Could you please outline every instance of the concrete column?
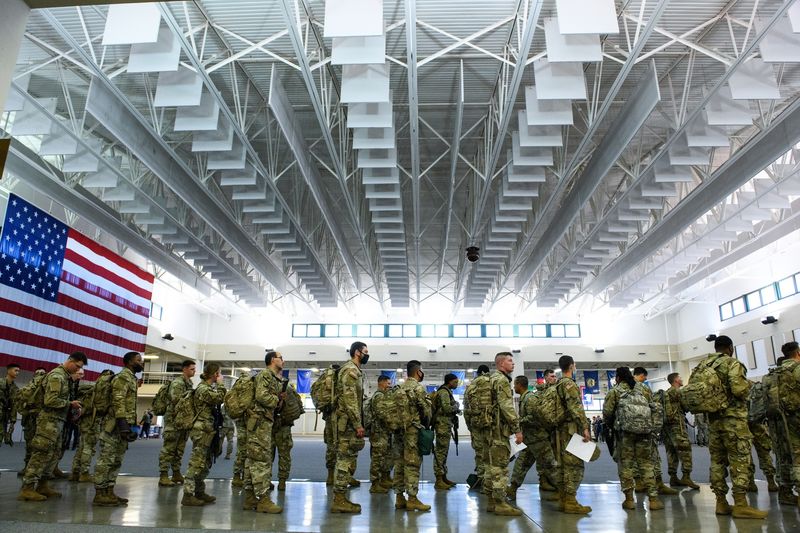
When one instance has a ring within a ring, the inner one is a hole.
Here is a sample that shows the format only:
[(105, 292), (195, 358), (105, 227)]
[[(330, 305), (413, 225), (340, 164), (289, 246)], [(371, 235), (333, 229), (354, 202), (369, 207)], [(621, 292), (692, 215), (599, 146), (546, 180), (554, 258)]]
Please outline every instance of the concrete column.
[[(518, 375), (524, 374), (524, 368), (525, 370), (523, 354), (520, 352), (516, 353), (512, 352), (514, 364), (515, 366), (513, 374), (512, 379)], [(527, 376), (529, 380), (535, 382), (535, 375), (531, 376)]]
[(5, 108), (5, 104), (9, 93), (16, 63), (25, 30), (30, 9), (23, 0), (2, 0), (2, 13), (0, 17), (0, 36), (2, 36), (2, 47), (0, 47), (0, 111)]

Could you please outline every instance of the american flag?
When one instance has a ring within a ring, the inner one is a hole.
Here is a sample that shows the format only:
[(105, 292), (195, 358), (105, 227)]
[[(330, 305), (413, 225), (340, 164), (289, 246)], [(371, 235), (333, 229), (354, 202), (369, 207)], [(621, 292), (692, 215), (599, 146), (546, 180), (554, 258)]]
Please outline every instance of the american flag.
[(151, 303), (153, 276), (12, 193), (9, 198), (0, 241), (0, 366), (13, 362), (28, 371), (40, 366), (51, 369), (64, 361), (67, 354), (79, 350), (87, 354), (86, 379), (94, 380), (106, 367), (118, 372), (122, 366), (122, 356), (129, 351), (144, 351)]

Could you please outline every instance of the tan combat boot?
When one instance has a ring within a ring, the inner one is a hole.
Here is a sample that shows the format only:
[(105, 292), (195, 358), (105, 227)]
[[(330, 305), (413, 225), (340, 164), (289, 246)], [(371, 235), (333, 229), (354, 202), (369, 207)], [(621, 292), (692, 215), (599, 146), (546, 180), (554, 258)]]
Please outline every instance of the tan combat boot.
[(682, 482), (681, 481), (677, 476), (677, 474), (671, 474), (670, 477), (669, 483), (672, 487), (676, 487), (683, 486)]
[(628, 510), (634, 510), (636, 507), (635, 501), (633, 495), (633, 489), (629, 489), (624, 491), (625, 499), (622, 503), (622, 508)]
[(496, 502), (495, 507), (493, 511), (495, 515), (506, 516), (522, 516), (522, 511), (518, 508), (511, 505), (505, 501)]
[(48, 480), (40, 480), (40, 481), (36, 489), (38, 493), (43, 495), (48, 498), (55, 497), (61, 497), (62, 495), (60, 492), (56, 491), (49, 486)]
[(798, 501), (798, 497), (794, 494), (791, 488), (787, 487), (780, 487), (779, 491), (778, 500), (780, 504), (789, 505), (797, 505)]
[(732, 509), (727, 500), (725, 495), (716, 494), (716, 501), (715, 514), (720, 515), (729, 515), (732, 513)]
[(493, 496), (489, 495), (488, 498), (487, 512), (492, 513), (494, 513), (496, 506), (496, 502)]
[(778, 492), (779, 488), (775, 481), (775, 479), (774, 475), (767, 475), (766, 477), (768, 485), (768, 491), (771, 492)]
[(171, 487), (175, 485), (175, 484), (169, 477), (169, 476), (168, 472), (160, 472), (160, 475), (158, 485), (164, 487)]
[(404, 496), (405, 495), (401, 492), (396, 493), (395, 509), (399, 510), (403, 510), (406, 509), (407, 505), (407, 501)]
[(73, 471), (70, 473), (69, 480), (71, 482), (78, 482), (80, 477), (80, 473), (77, 471)]
[(196, 497), (204, 502), (204, 504), (212, 504), (216, 501), (216, 497), (208, 494), (204, 492), (196, 492), (195, 495)]
[(517, 497), (517, 493), (519, 486), (519, 485), (513, 482), (507, 487), (506, 492), (506, 496), (509, 500), (514, 501), (516, 501)]
[(379, 483), (383, 488), (387, 489), (387, 491), (393, 488), (393, 481), (390, 475), (386, 474), (380, 479)]
[(424, 512), (429, 510), (430, 512), (431, 506), (423, 503), (418, 499), (416, 495), (409, 497), (407, 501), (406, 508), (409, 511), (420, 511)]
[(271, 514), (279, 514), (283, 512), (283, 508), (272, 502), (268, 494), (262, 497), (258, 502), (256, 509), (257, 512)]
[(749, 483), (747, 488), (747, 492), (752, 493), (758, 493), (758, 487), (756, 484), (754, 479), (751, 479)]
[(184, 490), (183, 496), (181, 501), (181, 505), (186, 506), (192, 506), (201, 507), (206, 503), (204, 501), (198, 498), (193, 494), (186, 490)]
[(375, 494), (385, 494), (389, 492), (389, 489), (384, 486), (380, 481), (373, 481), (371, 485), (369, 492)]
[(446, 474), (443, 474), (442, 476), (442, 480), (446, 483), (452, 487), (458, 486), (457, 485), (457, 483), (452, 481), (448, 479)]
[(585, 506), (580, 504), (576, 499), (575, 495), (565, 494), (564, 499), (564, 508), (563, 512), (567, 514), (589, 514), (593, 509), (589, 506)]
[(561, 497), (558, 492), (551, 492), (543, 491), (540, 486), (540, 501), (551, 501), (555, 502), (560, 501)]
[(284, 479), (280, 479), (279, 481), (277, 490), (281, 492), (286, 490), (286, 480)]
[(124, 505), (125, 505), (130, 501), (126, 498), (121, 497), (114, 492), (114, 487), (111, 487), (108, 489), (111, 495), (112, 496), (117, 500), (119, 504)]
[(351, 487), (359, 487), (361, 486), (361, 482), (353, 477), (351, 476), (350, 480), (348, 482), (348, 486)]
[(334, 484), (334, 469), (328, 469), (328, 473), (326, 481), (326, 485), (331, 486)]
[(175, 470), (171, 479), (173, 483), (178, 484), (183, 484), (184, 482), (184, 477), (179, 470)]
[(79, 483), (93, 483), (93, 476), (87, 472), (84, 472), (80, 474), (79, 479)]
[(557, 492), (556, 487), (548, 480), (546, 476), (540, 476), (539, 481), (539, 490), (549, 492)]
[(43, 501), (47, 500), (47, 497), (37, 492), (34, 484), (26, 484), (22, 486), (22, 487), (17, 497), (18, 500), (23, 501)]
[(245, 492), (242, 509), (245, 510), (255, 510), (258, 504), (258, 500), (255, 495), (254, 491), (251, 489), (246, 489)]
[(107, 488), (95, 488), (95, 495), (91, 505), (107, 507), (115, 507), (119, 505), (119, 502), (116, 497), (113, 496), (111, 489)]
[(638, 493), (643, 494), (647, 492), (647, 488), (645, 487), (644, 486), (641, 480), (642, 479), (635, 479), (635, 492)]
[(242, 473), (235, 473), (231, 483), (232, 487), (241, 487), (244, 485)]
[(436, 476), (436, 480), (434, 486), (435, 490), (448, 490), (452, 488), (452, 486), (446, 483), (442, 478), (442, 476)]
[(651, 511), (658, 510), (662, 510), (664, 509), (664, 505), (662, 501), (656, 496), (650, 496), (649, 499), (649, 508)]
[(734, 493), (734, 505), (732, 509), (732, 516), (735, 518), (763, 519), (767, 517), (768, 513), (767, 511), (762, 511), (749, 505), (746, 498), (746, 494), (738, 493)]
[(690, 477), (690, 473), (684, 472), (680, 482), (682, 486), (688, 487), (694, 490), (699, 490), (700, 486), (695, 483)]
[(357, 514), (361, 511), (360, 507), (347, 499), (344, 493), (336, 492), (334, 495), (334, 500), (331, 509), (331, 513), (336, 513)]
[(53, 477), (56, 479), (64, 479), (68, 478), (68, 475), (61, 470), (58, 466), (56, 466), (53, 472)]
[(666, 495), (675, 495), (679, 494), (679, 491), (670, 487), (666, 485), (660, 480), (656, 480), (657, 488), (659, 494)]
[(564, 512), (565, 510), (565, 501), (566, 497), (564, 493), (559, 491), (558, 495), (558, 499), (557, 508), (560, 512)]

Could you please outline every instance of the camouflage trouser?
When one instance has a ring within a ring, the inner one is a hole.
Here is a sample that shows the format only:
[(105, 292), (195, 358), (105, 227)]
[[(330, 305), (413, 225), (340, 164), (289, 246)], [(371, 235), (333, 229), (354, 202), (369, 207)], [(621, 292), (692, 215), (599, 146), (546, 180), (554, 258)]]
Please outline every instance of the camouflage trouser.
[[(772, 440), (767, 430), (766, 424), (762, 423), (747, 423), (753, 438), (753, 445), (755, 448), (758, 459), (759, 466), (766, 476), (775, 476), (775, 467), (773, 463), (771, 455), (772, 447)], [(751, 460), (750, 479), (753, 480), (755, 472), (755, 465)]]
[(193, 428), (190, 433), (192, 444), (192, 450), (184, 483), (184, 490), (189, 494), (201, 494), (205, 492), (205, 486), (204, 481), (210, 469), (212, 461), (210, 448), (214, 437), (214, 432), (199, 428)]
[(183, 431), (177, 430), (170, 426), (166, 426), (163, 433), (163, 444), (159, 459), (159, 472), (169, 472), (170, 467), (173, 473), (180, 472), (184, 452), (189, 435), (189, 431)]
[(788, 439), (790, 451), (792, 458), (792, 466), (793, 478), (796, 485), (800, 484), (800, 415), (795, 415), (787, 417), (788, 433)]
[(665, 427), (664, 441), (668, 465), (668, 474), (675, 477), (680, 463), (682, 473), (687, 476), (692, 472), (692, 448), (688, 438), (685, 426), (679, 424), (675, 425), (670, 424)]
[(447, 460), (452, 434), (452, 426), (447, 419), (444, 421), (438, 421), (435, 428), (434, 470), (436, 476), (443, 476), (447, 474)]
[(351, 425), (345, 417), (338, 420), (338, 425), (336, 435), (336, 457), (334, 477), (334, 492), (339, 493), (343, 493), (347, 490), (349, 482), (356, 468), (358, 455), (359, 451), (363, 449), (365, 445), (365, 438), (357, 438), (355, 429)]
[(746, 420), (737, 418), (709, 416), (710, 439), (709, 443), (710, 461), (710, 478), (712, 491), (717, 495), (726, 495), (729, 489), (726, 479), (730, 470), (733, 494), (744, 494), (747, 490), (751, 465), (751, 455), (752, 437)]
[(508, 466), (510, 458), (510, 443), (508, 438), (500, 437), (491, 433), (484, 449), (484, 492), (488, 493), (497, 501), (504, 501), (507, 486), (509, 481), (508, 470)]
[(292, 426), (280, 425), (273, 425), (273, 437), (271, 453), (272, 453), (273, 461), (277, 450), (278, 460), (278, 480), (288, 480), (291, 468), (291, 452), (293, 445), (292, 431)]
[(25, 444), (25, 453), (23, 471), (26, 468), (33, 450), (31, 443), (35, 435), (36, 429), (36, 422), (37, 414), (32, 415), (27, 415), (22, 417), (22, 425)]
[(64, 421), (45, 415), (40, 415), (36, 424), (36, 432), (30, 443), (31, 454), (23, 478), (24, 484), (34, 484), (43, 479), (48, 479), (52, 474), (58, 462), (61, 451), (61, 438)]
[(336, 448), (334, 426), (333, 427), (332, 415), (326, 419), (323, 419), (325, 423), (323, 437), (324, 442), (326, 445), (325, 461), (326, 469), (331, 470), (335, 469), (336, 459)]
[(553, 448), (557, 462), (556, 471), (557, 488), (566, 495), (575, 495), (582, 481), (584, 474), (584, 462), (572, 454), (566, 451), (566, 447), (572, 435), (577, 432), (574, 424), (559, 426), (553, 434)]
[(470, 432), (471, 445), (474, 451), (475, 457), (475, 471), (479, 479), (483, 480), (485, 475), (484, 450), (487, 445), (487, 432), (481, 429), (473, 428)]
[(418, 438), (419, 432), (417, 427), (410, 425), (402, 431), (396, 434), (399, 442), (399, 452), (395, 457), (395, 467), (394, 488), (395, 492), (399, 494), (404, 492), (411, 496), (416, 496), (418, 492), (422, 458), (419, 453), (418, 444)]
[(707, 425), (696, 425), (696, 444), (699, 446), (708, 446), (709, 441), (708, 430)]
[(223, 447), (226, 439), (227, 443), (226, 458), (229, 458), (233, 452), (234, 447), (233, 440), (235, 432), (234, 427), (221, 427), (220, 430), (220, 443)]
[(246, 490), (253, 490), (257, 497), (261, 498), (267, 495), (272, 476), (272, 436), (273, 422), (262, 417), (248, 420), (247, 457), (245, 465), (245, 482), (244, 486)]
[(615, 456), (617, 460), (619, 476), (623, 492), (634, 488), (635, 478), (640, 475), (642, 485), (647, 491), (650, 496), (657, 497), (658, 491), (652, 461), (653, 440), (651, 435), (641, 435), (625, 432), (616, 434), (620, 437), (615, 444)]
[(102, 431), (103, 418), (97, 416), (92, 424), (90, 417), (81, 423), (80, 432), (79, 444), (74, 456), (72, 466), (72, 472), (79, 473), (89, 473), (91, 465), (92, 459), (95, 453), (99, 436)]
[(117, 477), (126, 451), (128, 447), (128, 442), (121, 438), (118, 431), (115, 428), (112, 433), (105, 431), (101, 432), (99, 438), (100, 445), (97, 462), (94, 471), (94, 481), (96, 489), (103, 489), (115, 486)]
[(392, 467), (391, 460), (392, 456), (391, 451), (391, 434), (387, 431), (383, 429), (373, 429), (369, 437), (370, 443), (370, 480), (374, 483), (389, 475)]
[(781, 488), (792, 490), (791, 489), (795, 484), (792, 469), (792, 454), (789, 435), (783, 419), (771, 420), (768, 420), (769, 434), (773, 436), (773, 443), (776, 460), (775, 464), (776, 468), (777, 481)]
[(523, 433), (524, 437), (523, 441), (527, 447), (518, 455), (514, 465), (511, 477), (511, 483), (518, 486), (523, 484), (526, 476), (531, 467), (536, 464), (540, 482), (544, 478), (552, 484), (555, 484), (552, 473), (556, 462), (550, 441), (549, 435), (546, 430), (540, 427), (534, 428), (524, 428)]
[(234, 474), (244, 474), (246, 458), (247, 442), (247, 433), (246, 422), (244, 418), (242, 418), (235, 421), (236, 427), (236, 431), (237, 447), (233, 470)]

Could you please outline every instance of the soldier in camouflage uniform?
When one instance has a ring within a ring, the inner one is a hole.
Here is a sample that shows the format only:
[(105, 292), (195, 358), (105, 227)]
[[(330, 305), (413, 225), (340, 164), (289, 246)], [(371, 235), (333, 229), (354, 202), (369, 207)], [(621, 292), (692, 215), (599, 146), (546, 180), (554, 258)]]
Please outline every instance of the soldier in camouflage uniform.
[(569, 514), (587, 514), (591, 512), (591, 507), (579, 504), (576, 499), (576, 495), (584, 474), (584, 462), (565, 450), (572, 434), (582, 435), (584, 442), (589, 442), (591, 438), (588, 419), (586, 417), (579, 388), (573, 379), (576, 369), (572, 356), (564, 355), (559, 358), (559, 366), (562, 371), (562, 377), (556, 382), (557, 391), (566, 415), (564, 421), (553, 431), (553, 448), (557, 462), (556, 475), (560, 497), (559, 510)]
[(201, 381), (194, 393), (195, 421), (191, 429), (192, 451), (184, 484), (184, 493), (180, 504), (186, 506), (201, 506), (214, 503), (216, 498), (206, 493), (204, 481), (209, 472), (212, 461), (217, 455), (216, 446), (221, 451), (221, 440), (218, 432), (222, 424), (222, 416), (219, 409), (224, 399), (226, 391), (219, 363), (207, 363), (200, 377)]
[[(518, 488), (523, 484), (526, 476), (531, 467), (536, 464), (539, 477), (540, 491), (554, 491), (555, 488), (550, 480), (555, 463), (555, 459), (551, 445), (548, 431), (537, 422), (532, 410), (532, 405), (535, 393), (528, 390), (529, 383), (527, 377), (520, 375), (515, 378), (514, 385), (515, 392), (520, 395), (519, 406), (520, 425), (523, 435), (523, 441), (527, 446), (518, 456), (515, 462), (511, 477), (511, 481), (507, 493), (510, 500), (515, 501)], [(553, 369), (547, 369), (545, 373), (545, 383), (537, 386), (537, 394), (541, 394), (545, 389), (555, 384), (556, 378)], [(557, 499), (542, 494), (542, 499), (547, 500)]]
[(269, 494), (272, 475), (272, 445), (273, 425), (275, 421), (275, 411), (280, 401), (285, 398), (285, 393), (281, 392), (281, 375), (283, 368), (283, 357), (280, 352), (268, 351), (265, 357), (266, 368), (254, 378), (254, 406), (247, 414), (247, 458), (245, 466), (245, 500), (243, 508), (271, 514), (280, 514), (283, 509), (272, 501)]
[(447, 458), (454, 425), (453, 418), (458, 416), (460, 409), (451, 392), (458, 387), (459, 380), (455, 374), (450, 373), (445, 376), (443, 385), (439, 387), (434, 396), (432, 404), (433, 417), (432, 424), (435, 431), (434, 472), (436, 479), (435, 490), (449, 490), (457, 484), (447, 479)]
[(511, 375), (514, 369), (513, 355), (509, 352), (500, 352), (495, 357), (495, 369), (490, 375), (492, 397), (496, 403), (492, 412), (492, 422), (489, 431), (488, 447), (484, 451), (485, 472), (484, 485), (490, 491), (487, 511), (498, 515), (509, 516), (518, 516), (522, 514), (521, 510), (510, 505), (506, 500), (506, 491), (509, 483), (508, 474), (508, 467), (511, 450), (509, 436), (514, 435), (517, 444), (521, 444), (523, 440), (523, 435), (520, 428), (519, 419), (514, 408), (513, 393), (510, 385)]
[(370, 444), (370, 478), (371, 484), (370, 493), (388, 493), (390, 486), (387, 481), (392, 467), (392, 434), (383, 421), (387, 418), (385, 407), (386, 392), (390, 387), (390, 378), (381, 374), (378, 378), (378, 389), (369, 400), (370, 401), (373, 418), (369, 436)]
[(42, 380), (43, 406), (38, 416), (35, 435), (31, 442), (32, 453), (23, 477), (23, 485), (17, 499), (28, 501), (43, 501), (50, 497), (60, 497), (61, 494), (49, 487), (46, 476), (53, 472), (59, 458), (60, 450), (61, 434), (68, 410), (72, 408), (80, 408), (80, 401), (69, 401), (70, 376), (89, 362), (83, 352), (73, 352), (64, 363), (54, 369)]
[[(667, 454), (668, 470), (671, 486), (684, 486), (696, 490), (700, 488), (691, 478), (692, 466), (692, 449), (686, 425), (685, 414), (680, 401), (680, 389), (683, 385), (681, 376), (677, 373), (671, 373), (666, 377), (670, 387), (665, 393), (665, 415), (664, 438), (665, 449)], [(682, 478), (676, 477), (679, 464), (682, 470)]]
[[(401, 386), (398, 394), (405, 395), (408, 410), (403, 419), (402, 442), (402, 452), (396, 457), (394, 487), (396, 494), (395, 508), (408, 510), (429, 511), (431, 507), (421, 502), (418, 498), (419, 481), (422, 458), (419, 452), (419, 430), (429, 426), (432, 412), (430, 400), (424, 387), (421, 383), (425, 378), (419, 361), (413, 360), (407, 363), (407, 377)], [(404, 491), (409, 497), (404, 497)]]
[[(333, 486), (334, 482), (334, 475), (336, 460), (335, 428), (332, 420), (333, 416), (333, 411), (322, 411), (322, 418), (325, 423), (324, 428), (323, 439), (326, 446), (325, 461), (327, 472), (326, 486)], [(334, 370), (338, 370), (341, 365), (335, 364), (330, 367)]]
[[(35, 435), (36, 429), (36, 421), (42, 406), (20, 406), (19, 410), (22, 417), (21, 422), (25, 444), (25, 454), (23, 468), (17, 473), (18, 477), (22, 477), (26, 468), (33, 450), (31, 443)], [(24, 387), (29, 387), (36, 388), (40, 382), (44, 379), (47, 374), (47, 370), (42, 367), (38, 367), (35, 371), (31, 382)]]
[(277, 451), (278, 463), (278, 478), (279, 482), (278, 487), (278, 491), (285, 491), (286, 487), (286, 482), (290, 475), (292, 459), (291, 458), (291, 451), (293, 447), (292, 428), (294, 423), (284, 421), (280, 414), (280, 408), (273, 426), (272, 447), (272, 452), (273, 462)]
[(474, 427), (472, 423), (471, 413), (469, 405), (476, 386), (475, 384), (478, 379), (489, 379), (489, 367), (483, 364), (478, 367), (476, 378), (467, 386), (464, 397), (464, 415), (465, 423), (470, 434), (471, 445), (474, 451), (475, 457), (475, 471), (477, 475), (477, 482), (472, 488), (476, 488), (483, 483), (485, 475), (484, 452), (487, 440), (487, 432), (482, 429)]
[[(191, 378), (195, 376), (196, 366), (195, 361), (185, 360), (182, 364), (182, 375), (174, 379), (171, 383), (168, 390), (169, 402), (164, 418), (163, 445), (159, 458), (159, 486), (170, 487), (185, 481), (180, 471), (184, 452), (189, 435), (188, 431), (177, 430), (172, 423), (175, 405), (185, 393), (193, 389)], [(169, 473), (171, 467), (173, 475), (170, 480)]]
[[(728, 397), (728, 406), (724, 410), (709, 414), (710, 436), (709, 449), (711, 461), (710, 472), (711, 487), (717, 498), (715, 514), (724, 515), (730, 514), (739, 518), (765, 518), (767, 513), (749, 506), (746, 495), (751, 464), (751, 456), (752, 436), (747, 424), (748, 404), (750, 384), (746, 377), (746, 369), (734, 355), (733, 341), (725, 335), (716, 337), (714, 348), (717, 353), (709, 355), (706, 360), (721, 361), (714, 366)], [(734, 505), (731, 510), (726, 497), (729, 488), (726, 479), (726, 474), (729, 469), (733, 487)]]
[(111, 380), (111, 403), (109, 411), (105, 418), (102, 431), (99, 438), (100, 446), (94, 477), (95, 490), (94, 505), (105, 506), (127, 505), (128, 499), (120, 497), (114, 493), (116, 479), (129, 443), (138, 439), (138, 433), (131, 428), (137, 423), (136, 406), (138, 385), (135, 374), (144, 371), (142, 355), (137, 352), (127, 352), (123, 358), (124, 368)]
[[(234, 487), (243, 487), (244, 485), (247, 442), (247, 428), (246, 415), (234, 420), (236, 431), (236, 436), (237, 444), (236, 455), (234, 463), (232, 485)], [(243, 371), (239, 376), (242, 377), (249, 374)]]
[[(651, 463), (653, 467), (655, 482), (659, 493), (665, 495), (676, 495), (679, 491), (668, 486), (663, 481), (663, 474), (661, 456), (658, 449), (659, 439), (661, 428), (653, 432), (652, 437)], [(633, 375), (636, 382), (640, 383), (650, 391), (652, 397), (652, 391), (647, 380), (648, 372), (644, 367), (635, 367), (633, 371)], [(643, 472), (639, 471), (636, 476), (636, 487), (637, 492), (646, 492), (646, 488), (641, 483)]]
[[(788, 439), (787, 446), (792, 462), (791, 474), (787, 473), (787, 477), (794, 481), (796, 488), (800, 482), (800, 411), (786, 412), (782, 416)], [(785, 359), (781, 364), (781, 368), (787, 368), (794, 378), (795, 382), (800, 383), (800, 348), (797, 342), (792, 341), (783, 345), (782, 349)], [(791, 488), (788, 493), (784, 493), (781, 502), (786, 504), (791, 498)], [(800, 495), (796, 500), (796, 505), (800, 506)], [(796, 403), (798, 398), (792, 398)]]
[[(622, 491), (625, 495), (625, 500), (622, 505), (623, 509), (630, 510), (636, 509), (633, 497), (635, 475), (637, 470), (641, 473), (643, 486), (647, 489), (649, 499), (649, 507), (651, 511), (664, 509), (664, 504), (658, 499), (658, 489), (654, 478), (651, 448), (652, 438), (651, 434), (638, 434), (624, 430), (616, 424), (619, 414), (617, 409), (624, 395), (637, 391), (647, 399), (648, 403), (652, 402), (652, 393), (644, 384), (636, 382), (628, 367), (618, 367), (616, 371), (616, 386), (610, 390), (605, 399), (603, 410), (603, 421), (610, 427), (615, 428), (617, 437), (614, 453), (617, 462)], [(645, 415), (650, 418), (650, 412)]]
[[(753, 445), (756, 451), (760, 468), (765, 475), (768, 485), (768, 492), (778, 492), (778, 487), (775, 481), (775, 474), (776, 470), (771, 456), (772, 448), (772, 440), (767, 429), (766, 423), (762, 422), (754, 422), (748, 421), (748, 426), (753, 437)], [(755, 464), (751, 461), (748, 488), (748, 492), (758, 492), (758, 488), (755, 482), (754, 476), (755, 472)]]
[(706, 413), (697, 413), (694, 417), (696, 437), (695, 438), (695, 442), (698, 446), (707, 447), (708, 445), (708, 418)]
[(365, 444), (365, 432), (363, 418), (363, 375), (361, 368), (369, 359), (368, 347), (365, 343), (356, 341), (350, 347), (350, 360), (340, 368), (336, 377), (335, 392), (335, 406), (331, 418), (336, 446), (336, 460), (334, 476), (334, 498), (331, 513), (360, 513), (361, 506), (350, 501), (345, 495), (356, 467), (358, 454)]
[[(73, 457), (71, 480), (79, 482), (92, 482), (93, 479), (89, 472), (91, 464), (97, 445), (98, 437), (102, 430), (103, 418), (96, 415), (93, 404), (94, 384), (81, 384), (78, 399), (84, 408), (79, 421), (80, 434), (78, 447)], [(110, 369), (105, 369), (102, 373), (111, 373)]]
[(0, 386), (0, 447), (4, 443), (8, 445), (13, 445), (12, 435), (17, 418), (18, 410), (18, 399), (19, 389), (15, 382), (21, 367), (15, 363), (9, 363), (6, 368), (6, 375)]
[(234, 449), (233, 440), (235, 433), (235, 424), (232, 418), (227, 413), (223, 404), (221, 408), (221, 412), (223, 419), (223, 425), (220, 431), (220, 443), (224, 446), (226, 440), (227, 442), (227, 447), (225, 459), (229, 460)]

